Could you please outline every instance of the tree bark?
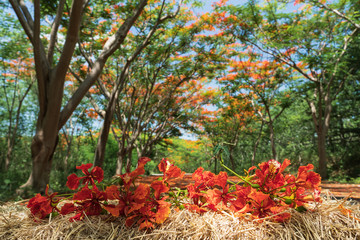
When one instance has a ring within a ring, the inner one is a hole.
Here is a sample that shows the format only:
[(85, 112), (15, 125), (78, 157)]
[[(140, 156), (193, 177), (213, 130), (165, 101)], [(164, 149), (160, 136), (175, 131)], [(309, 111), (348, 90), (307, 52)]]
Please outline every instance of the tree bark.
[(270, 138), (271, 148), (274, 161), (275, 160), (277, 160), (277, 155), (275, 143), (275, 138), (274, 133), (273, 124), (272, 122), (268, 122), (268, 124), (270, 132)]
[(46, 186), (49, 182), (52, 163), (52, 158), (56, 147), (58, 142), (57, 134), (56, 133), (54, 141), (49, 141), (49, 137), (44, 137), (43, 130), (38, 130), (32, 141), (31, 146), (31, 155), (33, 160), (32, 171), (26, 183), (19, 188), (21, 189), (26, 187), (30, 187), (36, 191), (43, 193), (45, 192)]
[[(329, 97), (329, 92), (324, 93), (323, 88), (319, 82), (313, 96), (319, 98), (316, 106), (315, 102), (310, 100), (307, 101), (311, 111), (312, 115), (313, 122), (317, 135), (317, 144), (319, 160), (318, 165), (318, 171), (323, 180), (328, 178), (327, 166), (326, 141), (326, 139), (329, 127), (332, 108), (331, 104), (331, 100)], [(325, 100), (323, 105), (323, 99)], [(325, 104), (324, 111), (323, 108)]]
[(131, 172), (132, 156), (132, 150), (131, 148), (128, 152), (127, 156), (126, 171), (127, 173)]
[(119, 150), (118, 155), (116, 168), (115, 173), (117, 175), (121, 175), (122, 173), (122, 169), (124, 161), (124, 155), (123, 155), (121, 150)]
[(230, 146), (229, 149), (229, 160), (233, 171), (237, 170), (236, 169), (236, 165), (235, 160), (233, 154), (234, 147)]
[(106, 145), (108, 138), (111, 125), (115, 109), (115, 101), (117, 100), (118, 96), (118, 91), (117, 91), (112, 94), (106, 110), (102, 128), (101, 128), (98, 140), (97, 147), (95, 151), (94, 165), (97, 166), (102, 167), (104, 161), (105, 155)]
[(251, 162), (252, 167), (253, 166), (255, 166), (255, 162), (256, 156), (257, 148), (259, 144), (261, 139), (262, 131), (264, 124), (264, 120), (262, 120), (262, 121), (258, 137), (254, 145), (253, 154)]
[(327, 165), (328, 159), (327, 161), (326, 146), (326, 135), (324, 132), (320, 132), (320, 131), (316, 134), (318, 134), (318, 145), (319, 163), (319, 173), (322, 178), (323, 179), (327, 179), (328, 175), (327, 170)]

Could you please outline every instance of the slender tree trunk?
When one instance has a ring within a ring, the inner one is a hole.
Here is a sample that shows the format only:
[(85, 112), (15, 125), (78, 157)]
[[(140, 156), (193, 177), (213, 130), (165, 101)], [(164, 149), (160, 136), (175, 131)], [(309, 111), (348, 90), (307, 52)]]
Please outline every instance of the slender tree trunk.
[(142, 157), (143, 155), (142, 156), (142, 151), (140, 147), (137, 145), (136, 148), (138, 158)]
[[(331, 100), (329, 97), (329, 93), (325, 94), (322, 87), (319, 83), (314, 93), (314, 97), (317, 97), (318, 99), (317, 105), (315, 105), (314, 101), (308, 101), (309, 106), (311, 111), (314, 125), (316, 130), (317, 136), (317, 144), (319, 159), (318, 167), (318, 171), (322, 179), (327, 179), (328, 175), (327, 170), (327, 165), (326, 142), (326, 137), (328, 132), (330, 121), (331, 112), (332, 112)], [(326, 108), (323, 110), (323, 101)]]
[(10, 142), (10, 139), (8, 139), (7, 142), (7, 151), (5, 161), (5, 165), (4, 167), (6, 172), (9, 168), (9, 167), (11, 159), (13, 148)]
[(8, 131), (7, 142), (7, 151), (5, 161), (5, 165), (4, 167), (6, 172), (8, 169), (10, 164), (13, 148), (13, 144), (12, 144), (15, 137), (12, 133), (13, 132), (13, 134), (16, 134), (16, 131), (12, 132), (12, 116), (11, 112), (9, 112), (10, 114)]
[[(119, 95), (118, 86), (115, 86), (115, 91), (113, 91), (111, 95), (105, 112), (105, 116), (98, 140), (97, 147), (95, 151), (95, 155), (94, 164), (96, 166), (102, 167), (104, 161), (105, 155), (106, 145), (109, 135), (109, 133), (111, 125), (115, 111), (116, 104), (115, 103), (117, 100)], [(122, 84), (118, 82), (117, 84)]]
[(236, 163), (235, 165), (235, 160), (233, 154), (234, 149), (236, 145), (234, 146), (231, 145), (229, 148), (229, 158), (231, 166), (233, 171), (235, 171)]
[(122, 148), (120, 145), (119, 147), (117, 162), (116, 171), (117, 176), (118, 174), (122, 174), (122, 168), (125, 162), (125, 158), (126, 160), (125, 170), (128, 174), (131, 171), (132, 149), (126, 148)]
[(7, 142), (7, 152), (5, 162), (5, 171), (7, 171), (9, 167), (11, 160), (14, 147), (18, 128), (20, 120), (20, 117), (22, 105), (26, 97), (30, 91), (32, 87), (33, 83), (33, 79), (25, 91), (25, 93), (20, 97), (19, 101), (19, 105), (17, 108), (15, 118), (15, 124), (16, 125), (12, 126), (12, 117), (13, 113), (12, 106), (9, 112), (10, 119), (9, 117), (9, 124)]
[(105, 119), (102, 127), (103, 128), (101, 128), (98, 140), (97, 145), (95, 152), (94, 162), (94, 166), (97, 166), (102, 167), (103, 165), (104, 160), (105, 156), (106, 144), (108, 139), (109, 133), (109, 129), (111, 125), (111, 119), (108, 123)]
[(318, 132), (318, 145), (319, 163), (319, 173), (323, 179), (327, 179), (327, 163), (326, 144), (326, 134), (323, 132)]
[(252, 167), (253, 166), (255, 166), (255, 162), (256, 156), (257, 148), (260, 142), (261, 138), (262, 130), (264, 125), (264, 121), (262, 120), (261, 126), (258, 137), (254, 145), (253, 154), (251, 162)]
[(124, 154), (123, 156), (122, 151), (119, 151), (118, 154), (117, 160), (116, 171), (116, 175), (121, 175), (122, 173), (122, 169), (124, 161)]
[(273, 159), (277, 160), (277, 155), (275, 143), (275, 138), (274, 134), (273, 123), (270, 121), (268, 124), (270, 132), (270, 137), (271, 147), (273, 158)]
[(71, 139), (70, 140), (67, 144), (66, 153), (65, 157), (64, 158), (63, 164), (63, 168), (66, 172), (67, 171), (69, 158), (70, 158), (72, 145), (73, 136), (70, 136)]
[(214, 173), (217, 174), (217, 166), (218, 160), (218, 156), (215, 156), (214, 161), (215, 161), (214, 164)]
[(128, 152), (127, 156), (126, 171), (126, 172), (130, 173), (128, 172), (131, 172), (132, 156), (132, 150), (131, 148)]

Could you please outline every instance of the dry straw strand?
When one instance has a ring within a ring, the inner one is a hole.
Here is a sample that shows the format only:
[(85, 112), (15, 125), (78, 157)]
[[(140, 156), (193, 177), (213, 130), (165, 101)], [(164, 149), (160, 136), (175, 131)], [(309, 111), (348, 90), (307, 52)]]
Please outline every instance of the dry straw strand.
[[(115, 218), (107, 216), (86, 216), (82, 222), (69, 222), (70, 215), (53, 217), (44, 221), (34, 222), (33, 218), (29, 217), (29, 210), (24, 206), (17, 203), (9, 203), (0, 207), (0, 239), (32, 239), (36, 240), (45, 239), (105, 239), (109, 240), (124, 239), (146, 240), (151, 239), (161, 240), (182, 239), (245, 239), (254, 240), (273, 239), (277, 240), (320, 239), (328, 240), (333, 239), (339, 240), (346, 239), (360, 239), (360, 221), (356, 220), (360, 215), (360, 204), (354, 201), (333, 199), (330, 195), (325, 195), (322, 204), (309, 205), (310, 210), (305, 213), (290, 211), (292, 217), (288, 223), (274, 223), (269, 219), (261, 219), (262, 222), (237, 217), (233, 214), (228, 212), (208, 212), (201, 215), (185, 210), (178, 211), (172, 210), (169, 219), (152, 231), (139, 231), (137, 227), (126, 228), (124, 218)], [(351, 215), (341, 210), (340, 206), (346, 208)]]

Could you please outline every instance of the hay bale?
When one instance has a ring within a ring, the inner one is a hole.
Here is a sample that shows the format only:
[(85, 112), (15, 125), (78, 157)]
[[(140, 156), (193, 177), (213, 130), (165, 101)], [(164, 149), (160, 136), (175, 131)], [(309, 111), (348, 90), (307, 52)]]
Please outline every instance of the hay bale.
[[(138, 227), (126, 228), (124, 218), (114, 218), (107, 215), (86, 217), (82, 222), (69, 222), (70, 215), (50, 218), (45, 221), (36, 222), (31, 218), (29, 210), (25, 206), (18, 203), (8, 203), (0, 207), (0, 239), (110, 239), (156, 239), (160, 240), (171, 239), (277, 239), (360, 239), (360, 220), (355, 218), (360, 218), (360, 204), (352, 201), (334, 199), (330, 196), (325, 196), (323, 203), (310, 206), (311, 210), (305, 213), (301, 213), (291, 210), (292, 218), (288, 223), (275, 223), (265, 219), (259, 220), (240, 219), (229, 213), (222, 213), (208, 212), (201, 215), (184, 210), (177, 212), (173, 210), (165, 223), (152, 231), (139, 231)], [(351, 215), (345, 213), (340, 205), (352, 211)]]

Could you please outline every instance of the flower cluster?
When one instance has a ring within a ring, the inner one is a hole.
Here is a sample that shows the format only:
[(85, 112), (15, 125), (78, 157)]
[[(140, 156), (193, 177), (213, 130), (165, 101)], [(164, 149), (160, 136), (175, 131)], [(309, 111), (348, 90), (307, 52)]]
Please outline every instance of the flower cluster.
[[(179, 208), (185, 208), (198, 213), (213, 211), (219, 212), (224, 211), (232, 212), (239, 217), (249, 216), (253, 219), (270, 218), (278, 222), (282, 222), (290, 218), (290, 214), (286, 209), (293, 208), (300, 210), (305, 210), (305, 204), (310, 201), (321, 202), (319, 185), (321, 180), (319, 174), (311, 171), (314, 167), (310, 164), (299, 168), (297, 177), (283, 172), (290, 163), (287, 159), (281, 164), (274, 160), (262, 163), (257, 167), (251, 167), (246, 173), (246, 177), (239, 176), (239, 183), (229, 182), (227, 172), (221, 172), (217, 175), (200, 167), (192, 175), (194, 183), (188, 185), (186, 190), (173, 190), (169, 184), (169, 180), (183, 177), (184, 173), (167, 159), (163, 159), (158, 166), (163, 175), (149, 185), (141, 183), (136, 186), (135, 181), (137, 177), (145, 173), (144, 166), (151, 159), (144, 157), (139, 159), (137, 168), (133, 171), (118, 176), (119, 183), (100, 188), (99, 184), (103, 179), (103, 170), (99, 167), (95, 167), (90, 171), (92, 164), (83, 164), (77, 167), (85, 175), (80, 177), (75, 174), (70, 175), (66, 184), (70, 190), (78, 190), (68, 198), (59, 198), (58, 193), (48, 194), (48, 186), (44, 197), (38, 194), (29, 201), (28, 205), (34, 217), (42, 219), (54, 212), (62, 215), (73, 214), (69, 221), (76, 221), (81, 220), (86, 216), (105, 214), (110, 214), (115, 217), (126, 217), (125, 225), (129, 226), (138, 225), (140, 229), (150, 229), (155, 228), (157, 224), (161, 224), (168, 218), (172, 206)], [(184, 200), (178, 196), (185, 192), (186, 200)], [(252, 170), (256, 170), (254, 174), (250, 175)]]
[(34, 217), (42, 219), (53, 212), (57, 212), (63, 215), (74, 214), (69, 221), (75, 221), (82, 220), (85, 216), (98, 215), (102, 214), (105, 210), (114, 217), (125, 216), (127, 227), (137, 223), (141, 229), (147, 229), (154, 228), (155, 224), (161, 224), (167, 219), (170, 212), (171, 203), (167, 194), (170, 189), (168, 180), (181, 177), (185, 174), (179, 168), (170, 163), (168, 159), (163, 159), (158, 166), (159, 170), (163, 173), (163, 177), (151, 183), (151, 185), (143, 184), (135, 185), (135, 181), (137, 177), (145, 173), (144, 166), (151, 159), (144, 157), (139, 159), (137, 168), (132, 172), (119, 175), (119, 184), (107, 186), (104, 190), (99, 190), (98, 184), (103, 181), (103, 170), (99, 167), (95, 167), (90, 171), (92, 164), (83, 164), (77, 167), (85, 176), (79, 177), (75, 174), (69, 175), (66, 185), (70, 190), (77, 190), (81, 184), (83, 186), (70, 197), (59, 207), (60, 199), (55, 199), (56, 193), (49, 195), (47, 186), (46, 196), (42, 196), (38, 194), (30, 200), (27, 206), (31, 211)]
[[(254, 219), (271, 218), (275, 221), (282, 222), (290, 218), (290, 213), (285, 210), (290, 208), (294, 208), (299, 211), (306, 210), (304, 204), (311, 201), (320, 202), (320, 190), (319, 186), (321, 181), (320, 175), (312, 171), (314, 165), (301, 166), (298, 170), (297, 178), (290, 174), (284, 174), (285, 168), (290, 165), (290, 161), (286, 159), (281, 165), (278, 161), (272, 160), (259, 164), (258, 168), (254, 166), (249, 169), (244, 177), (238, 176), (241, 184), (235, 183), (229, 183), (227, 172), (221, 172), (217, 175), (202, 168), (197, 169), (192, 176), (194, 183), (187, 186), (188, 192), (188, 196), (192, 201), (185, 206), (191, 210), (200, 213), (208, 211), (229, 211), (233, 212), (238, 216), (250, 216)], [(256, 174), (250, 175), (249, 173), (254, 169)]]

